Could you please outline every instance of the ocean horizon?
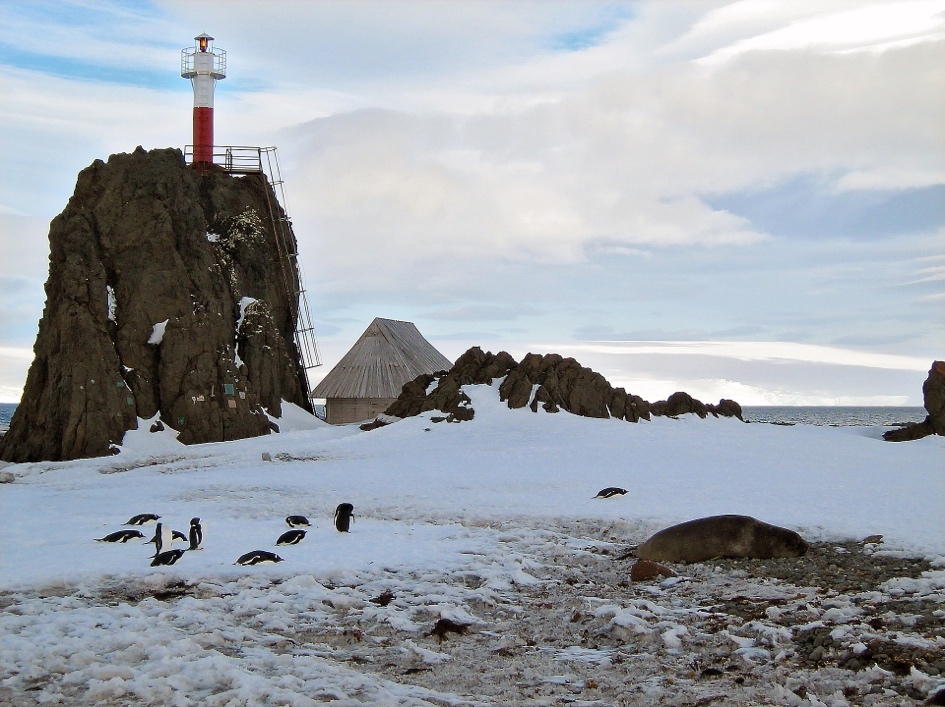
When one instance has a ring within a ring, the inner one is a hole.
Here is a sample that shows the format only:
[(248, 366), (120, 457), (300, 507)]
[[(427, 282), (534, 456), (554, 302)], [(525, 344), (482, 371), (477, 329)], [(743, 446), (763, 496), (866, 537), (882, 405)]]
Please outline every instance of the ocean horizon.
[(743, 406), (743, 417), (747, 422), (778, 424), (786, 425), (797, 424), (824, 426), (902, 426), (906, 424), (922, 422), (926, 419), (927, 411), (922, 406)]

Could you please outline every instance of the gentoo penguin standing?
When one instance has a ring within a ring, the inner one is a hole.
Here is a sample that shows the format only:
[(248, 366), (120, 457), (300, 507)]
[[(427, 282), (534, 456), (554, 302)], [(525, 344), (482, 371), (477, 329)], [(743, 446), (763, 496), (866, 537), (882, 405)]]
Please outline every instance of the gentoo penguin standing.
[(100, 542), (119, 543), (125, 543), (131, 539), (140, 538), (144, 538), (144, 534), (137, 530), (120, 530), (107, 535), (104, 537), (96, 540)]
[(245, 565), (276, 564), (285, 560), (273, 552), (261, 550), (254, 550), (243, 555), (238, 558), (235, 564), (247, 566)]
[(286, 523), (290, 528), (305, 527), (310, 527), (310, 522), (306, 517), (302, 515), (290, 515), (285, 518)]
[(197, 550), (202, 542), (203, 538), (203, 530), (199, 517), (195, 517), (190, 520), (189, 539), (189, 550)]
[(306, 535), (306, 530), (294, 529), (284, 532), (278, 539), (276, 543), (277, 546), (291, 545), (295, 545), (302, 541)]
[(594, 498), (611, 498), (624, 495), (627, 493), (627, 490), (622, 488), (616, 487), (608, 487), (601, 490)]
[(181, 549), (175, 549), (156, 554), (153, 558), (151, 564), (152, 567), (159, 566), (167, 566), (174, 565), (187, 550)]
[(159, 555), (166, 549), (170, 548), (174, 540), (174, 532), (166, 524), (158, 522), (155, 528), (155, 535), (147, 542), (155, 544), (155, 555)]
[(353, 518), (353, 505), (350, 503), (342, 503), (338, 505), (334, 514), (334, 521), (336, 529), (340, 532), (349, 532), (350, 524)]
[(125, 524), (126, 525), (140, 526), (156, 522), (161, 516), (149, 513), (147, 514), (138, 514), (129, 519)]

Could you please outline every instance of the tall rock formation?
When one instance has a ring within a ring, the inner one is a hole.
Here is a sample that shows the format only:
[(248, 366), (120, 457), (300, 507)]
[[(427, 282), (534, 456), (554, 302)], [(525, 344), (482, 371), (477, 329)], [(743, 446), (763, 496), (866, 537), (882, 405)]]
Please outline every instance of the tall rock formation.
[(229, 440), (270, 433), (271, 425), (266, 413), (280, 417), (282, 399), (309, 408), (303, 371), (293, 337), (298, 305), (298, 275), (293, 256), (297, 246), (290, 228), (284, 237), (273, 221), (284, 216), (268, 181), (261, 173), (237, 177), (221, 171), (197, 172), (187, 167), (178, 149), (142, 150), (97, 161), (79, 174), (74, 195), (50, 228), (50, 265), (45, 304), (24, 393), (7, 433), (0, 439), (0, 459), (11, 461), (63, 460), (109, 454), (138, 422), (158, 415), (162, 424), (179, 431), (179, 441), (190, 443)]

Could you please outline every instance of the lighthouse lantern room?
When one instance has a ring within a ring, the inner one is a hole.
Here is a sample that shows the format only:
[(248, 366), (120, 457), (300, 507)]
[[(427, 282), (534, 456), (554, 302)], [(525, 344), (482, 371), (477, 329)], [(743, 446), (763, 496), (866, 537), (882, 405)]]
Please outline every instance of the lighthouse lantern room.
[(193, 164), (196, 166), (213, 164), (214, 131), (213, 126), (213, 102), (215, 82), (226, 75), (226, 54), (224, 50), (212, 47), (213, 37), (204, 33), (195, 37), (195, 47), (182, 49), (181, 66), (181, 76), (190, 79), (194, 90), (193, 125), (193, 147), (194, 151)]

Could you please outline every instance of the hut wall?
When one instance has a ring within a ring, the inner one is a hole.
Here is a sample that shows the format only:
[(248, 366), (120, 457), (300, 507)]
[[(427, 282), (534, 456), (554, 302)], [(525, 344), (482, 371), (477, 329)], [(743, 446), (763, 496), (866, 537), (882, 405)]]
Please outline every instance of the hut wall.
[(373, 419), (385, 411), (397, 398), (328, 398), (326, 402), (326, 421), (331, 424), (341, 424), (357, 422)]

